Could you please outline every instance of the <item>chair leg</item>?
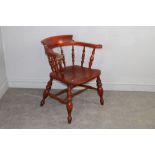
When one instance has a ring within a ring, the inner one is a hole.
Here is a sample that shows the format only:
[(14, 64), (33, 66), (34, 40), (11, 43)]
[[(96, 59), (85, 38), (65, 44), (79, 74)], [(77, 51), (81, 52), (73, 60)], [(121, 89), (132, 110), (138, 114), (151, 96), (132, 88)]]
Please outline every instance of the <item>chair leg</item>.
[(40, 106), (43, 106), (45, 104), (45, 100), (48, 96), (51, 89), (53, 78), (51, 76), (50, 79), (47, 83), (46, 88), (43, 93), (43, 97), (41, 101)]
[(73, 108), (72, 99), (72, 92), (71, 91), (72, 87), (70, 86), (68, 86), (68, 90), (67, 94), (68, 102), (66, 105), (67, 110), (68, 114), (68, 117), (67, 117), (69, 125), (71, 123), (72, 119), (71, 113)]
[(100, 77), (98, 76), (96, 81), (97, 83), (97, 88), (98, 94), (100, 98), (100, 101), (101, 105), (104, 105), (103, 92), (104, 92), (102, 87), (102, 83)]

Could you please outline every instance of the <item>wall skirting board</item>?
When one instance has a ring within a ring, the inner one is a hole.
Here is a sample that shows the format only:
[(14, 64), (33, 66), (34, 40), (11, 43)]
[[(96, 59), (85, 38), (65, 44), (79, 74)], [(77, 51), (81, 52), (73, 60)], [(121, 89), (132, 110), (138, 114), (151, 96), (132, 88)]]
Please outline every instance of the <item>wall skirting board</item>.
[(4, 95), (8, 88), (8, 83), (9, 82), (5, 81), (0, 85), (0, 98)]
[[(117, 83), (103, 82), (103, 84), (104, 90), (108, 90), (121, 91), (142, 91), (155, 92), (155, 84), (136, 84), (130, 83), (132, 84), (126, 83)], [(45, 88), (47, 81), (48, 80), (42, 79), (19, 79), (17, 80), (9, 80), (8, 83), (9, 87), (16, 88)], [(53, 88), (56, 89), (62, 89), (66, 87), (66, 86), (57, 81), (54, 81), (53, 84)], [(96, 82), (95, 80), (89, 83), (89, 84), (93, 86), (96, 86)]]

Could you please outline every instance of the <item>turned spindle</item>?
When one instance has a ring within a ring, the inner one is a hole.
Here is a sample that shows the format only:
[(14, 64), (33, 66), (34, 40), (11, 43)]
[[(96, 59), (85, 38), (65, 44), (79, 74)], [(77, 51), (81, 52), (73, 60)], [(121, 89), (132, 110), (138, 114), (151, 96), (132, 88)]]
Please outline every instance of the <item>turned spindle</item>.
[(89, 63), (89, 68), (91, 68), (94, 58), (95, 50), (95, 48), (94, 48), (91, 55)]
[(81, 67), (83, 67), (85, 56), (85, 45), (83, 48), (82, 54)]
[(74, 50), (74, 46), (72, 46), (72, 63), (74, 67), (75, 59), (75, 55)]

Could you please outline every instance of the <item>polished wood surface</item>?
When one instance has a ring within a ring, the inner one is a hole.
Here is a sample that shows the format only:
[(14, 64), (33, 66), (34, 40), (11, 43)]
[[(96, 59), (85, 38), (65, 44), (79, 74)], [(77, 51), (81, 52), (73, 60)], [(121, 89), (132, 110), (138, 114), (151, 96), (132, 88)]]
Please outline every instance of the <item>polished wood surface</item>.
[(61, 81), (67, 84), (79, 85), (80, 84), (85, 83), (95, 78), (101, 74), (100, 70), (96, 69), (91, 69), (75, 65), (74, 66), (70, 66), (66, 67), (61, 71), (60, 70), (56, 73), (58, 74), (52, 73), (52, 77), (57, 80)]
[[(49, 96), (54, 99), (59, 101), (61, 103), (66, 105), (66, 107), (68, 114), (68, 123), (71, 123), (72, 119), (72, 115), (71, 115), (73, 108), (72, 99), (74, 96), (79, 94), (88, 89), (91, 89), (96, 90), (100, 98), (100, 102), (102, 106), (104, 104), (103, 93), (102, 83), (100, 77), (101, 71), (98, 69), (92, 69), (92, 67), (94, 59), (95, 52), (97, 48), (102, 48), (102, 45), (98, 44), (94, 44), (81, 42), (74, 41), (72, 35), (62, 35), (60, 36), (55, 36), (47, 38), (41, 41), (43, 45), (52, 71), (50, 74), (50, 79), (47, 83), (47, 85), (43, 93), (43, 97), (40, 106), (43, 106), (45, 103), (45, 99)], [(67, 85), (67, 88), (55, 94), (53, 94), (50, 92), (53, 80), (57, 80)], [(71, 52), (72, 64), (71, 66), (67, 66), (67, 61), (66, 63), (65, 56), (63, 46), (71, 46)], [(83, 47), (80, 65), (75, 64), (75, 47), (77, 46), (81, 46)], [(86, 48), (92, 48), (92, 52), (90, 57), (88, 67), (84, 67), (85, 60), (85, 56)], [(90, 86), (84, 84), (94, 79), (96, 79), (97, 88)], [(75, 93), (73, 93), (72, 89), (78, 86), (82, 87), (84, 88), (80, 90)], [(58, 97), (64, 93), (67, 93), (67, 97), (63, 99)], [(60, 48), (60, 53), (56, 53), (53, 48)]]

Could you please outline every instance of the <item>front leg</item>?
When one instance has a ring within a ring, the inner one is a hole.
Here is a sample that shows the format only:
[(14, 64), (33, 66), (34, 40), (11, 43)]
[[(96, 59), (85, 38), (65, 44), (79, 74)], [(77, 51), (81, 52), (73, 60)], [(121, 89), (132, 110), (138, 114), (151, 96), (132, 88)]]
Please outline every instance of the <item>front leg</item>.
[(71, 123), (72, 119), (71, 113), (73, 108), (72, 99), (72, 94), (71, 90), (72, 88), (69, 84), (68, 88), (67, 97), (68, 101), (66, 105), (67, 110), (68, 114), (68, 117), (67, 117), (69, 125)]
[(43, 99), (41, 101), (40, 106), (43, 106), (45, 104), (45, 100), (48, 96), (51, 89), (53, 78), (51, 76), (50, 79), (47, 84), (46, 87), (46, 88), (43, 93)]

